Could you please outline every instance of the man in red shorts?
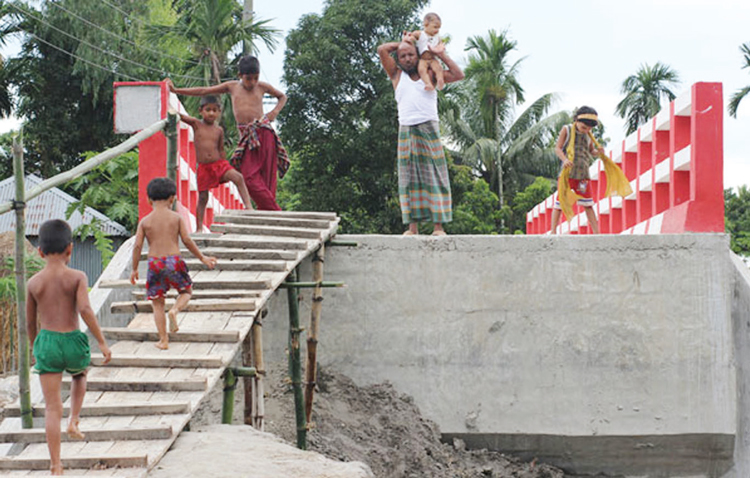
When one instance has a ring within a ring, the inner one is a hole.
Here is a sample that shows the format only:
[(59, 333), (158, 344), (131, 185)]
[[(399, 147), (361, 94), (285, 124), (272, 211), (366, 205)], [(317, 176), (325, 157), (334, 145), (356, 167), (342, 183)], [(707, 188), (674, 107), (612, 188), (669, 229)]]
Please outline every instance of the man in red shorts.
[(252, 209), (249, 193), (241, 173), (233, 168), (226, 159), (224, 148), (224, 130), (215, 123), (221, 114), (221, 107), (216, 96), (206, 96), (201, 99), (199, 112), (202, 119), (198, 120), (187, 115), (180, 115), (181, 119), (194, 129), (194, 142), (198, 166), (197, 171), (197, 186), (199, 194), (196, 212), (196, 231), (201, 232), (203, 225), (203, 219), (208, 200), (209, 190), (223, 183), (230, 181), (236, 185), (246, 209)]

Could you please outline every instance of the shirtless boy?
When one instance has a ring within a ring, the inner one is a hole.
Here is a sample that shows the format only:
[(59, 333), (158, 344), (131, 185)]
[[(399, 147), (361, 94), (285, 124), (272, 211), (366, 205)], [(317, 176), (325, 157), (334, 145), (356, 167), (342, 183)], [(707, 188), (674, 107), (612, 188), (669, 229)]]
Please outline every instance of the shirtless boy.
[(168, 349), (169, 338), (166, 330), (165, 297), (170, 288), (175, 288), (178, 292), (178, 298), (169, 311), (170, 332), (178, 332), (177, 314), (187, 306), (192, 293), (192, 283), (187, 267), (180, 254), (179, 240), (181, 239), (189, 251), (211, 269), (216, 265), (216, 258), (203, 255), (189, 235), (188, 228), (179, 214), (171, 209), (176, 193), (176, 184), (168, 178), (155, 178), (147, 185), (147, 194), (153, 210), (139, 222), (137, 230), (132, 259), (132, 269), (130, 280), (133, 285), (139, 277), (138, 266), (145, 237), (148, 242), (148, 269), (146, 283), (148, 300), (152, 301), (154, 318), (159, 337), (156, 347), (163, 350)]
[(196, 210), (196, 231), (201, 232), (203, 228), (203, 219), (210, 189), (214, 188), (223, 183), (230, 181), (236, 185), (246, 209), (252, 209), (251, 202), (248, 191), (242, 176), (226, 159), (224, 148), (224, 130), (216, 122), (221, 114), (221, 107), (216, 96), (206, 96), (201, 99), (199, 111), (201, 120), (180, 113), (181, 120), (191, 126), (194, 132), (194, 141), (197, 163), (197, 186), (199, 194)]
[[(287, 102), (286, 95), (269, 84), (259, 81), (260, 67), (258, 59), (252, 56), (244, 56), (239, 63), (239, 81), (229, 81), (209, 87), (177, 88), (172, 84), (171, 80), (167, 80), (170, 90), (178, 95), (199, 96), (230, 94), (235, 119), (240, 132), (240, 139), (231, 160), (232, 164), (241, 172), (251, 196), (259, 210), (281, 210), (276, 201), (277, 172), (281, 178), (289, 168), (290, 164), (287, 153), (271, 124)], [(279, 100), (273, 111), (263, 114), (263, 98), (265, 93)]]
[[(26, 310), (28, 335), (36, 363), (34, 371), (39, 374), (45, 402), (45, 425), (52, 475), (63, 475), (63, 470), (60, 453), (61, 433), (60, 425), (63, 411), (61, 395), (62, 372), (66, 371), (72, 375), (70, 402), (71, 411), (67, 429), (69, 438), (83, 439), (84, 435), (79, 428), (80, 414), (86, 391), (86, 371), (90, 361), (90, 349), (87, 335), (79, 329), (79, 314), (97, 342), (107, 364), (111, 358), (111, 352), (105, 340), (88, 298), (88, 281), (85, 273), (68, 267), (72, 252), (72, 232), (70, 226), (63, 220), (50, 220), (42, 224), (39, 231), (39, 252), (46, 263), (44, 268), (28, 281)], [(38, 317), (40, 330), (36, 330)]]

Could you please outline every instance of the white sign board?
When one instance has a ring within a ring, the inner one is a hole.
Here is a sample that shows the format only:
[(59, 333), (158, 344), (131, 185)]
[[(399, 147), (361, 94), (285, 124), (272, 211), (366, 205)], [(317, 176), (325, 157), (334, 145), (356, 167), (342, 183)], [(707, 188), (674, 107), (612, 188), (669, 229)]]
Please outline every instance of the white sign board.
[(129, 134), (140, 131), (161, 119), (161, 87), (157, 85), (122, 85), (116, 87), (115, 100), (115, 132)]

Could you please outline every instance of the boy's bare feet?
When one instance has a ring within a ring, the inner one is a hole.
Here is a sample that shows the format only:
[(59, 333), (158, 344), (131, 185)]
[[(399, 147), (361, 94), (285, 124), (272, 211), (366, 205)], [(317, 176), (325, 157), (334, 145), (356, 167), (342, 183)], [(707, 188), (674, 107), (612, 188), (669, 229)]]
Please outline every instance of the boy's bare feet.
[(61, 463), (56, 463), (58, 464), (52, 464), (50, 468), (50, 474), (54, 476), (58, 476), (63, 475), (63, 467)]
[(69, 438), (77, 440), (83, 440), (86, 436), (79, 430), (79, 420), (77, 419), (75, 420), (71, 420), (68, 425), (67, 430), (67, 434)]
[(434, 236), (445, 236), (447, 235), (445, 231), (441, 229), (442, 230), (434, 230), (431, 235)]
[(177, 313), (178, 312), (173, 309), (169, 309), (171, 310), (167, 313), (169, 320), (169, 331), (172, 333), (177, 332), (179, 331), (179, 327), (177, 321)]
[(415, 233), (410, 230), (407, 230), (401, 235), (408, 236), (416, 235), (416, 233)]
[(161, 340), (155, 344), (154, 343), (155, 347), (161, 350), (167, 350), (168, 348), (168, 341)]

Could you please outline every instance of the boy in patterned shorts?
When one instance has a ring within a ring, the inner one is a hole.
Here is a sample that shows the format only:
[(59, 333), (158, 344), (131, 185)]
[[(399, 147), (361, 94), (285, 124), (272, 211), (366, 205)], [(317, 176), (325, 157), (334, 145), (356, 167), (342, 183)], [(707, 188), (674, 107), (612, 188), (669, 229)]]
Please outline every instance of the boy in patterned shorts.
[[(98, 343), (106, 364), (111, 360), (111, 354), (89, 301), (88, 292), (88, 281), (85, 273), (69, 268), (73, 245), (71, 227), (64, 221), (55, 218), (42, 224), (39, 231), (39, 252), (46, 263), (44, 268), (28, 281), (26, 309), (28, 338), (32, 346), (31, 352), (36, 361), (34, 371), (39, 375), (45, 403), (45, 420), (46, 438), (50, 456), (50, 470), (52, 475), (63, 475), (63, 468), (61, 458), (61, 425), (63, 406), (61, 396), (62, 372), (66, 371), (72, 375), (70, 402), (70, 415), (67, 430), (67, 437), (80, 440), (85, 437), (79, 428), (79, 418), (86, 391), (86, 372), (90, 362), (90, 348), (87, 335), (79, 329), (79, 314)], [(37, 329), (37, 317), (41, 329)]]
[(169, 338), (166, 330), (165, 297), (170, 288), (175, 288), (179, 294), (175, 303), (168, 312), (170, 328), (170, 332), (178, 332), (177, 314), (187, 306), (192, 293), (192, 282), (186, 265), (180, 255), (180, 238), (190, 252), (211, 269), (216, 265), (216, 258), (203, 255), (189, 235), (188, 228), (178, 213), (171, 209), (176, 195), (176, 184), (168, 178), (155, 178), (147, 185), (147, 194), (153, 210), (139, 222), (137, 230), (132, 259), (132, 270), (130, 280), (134, 285), (138, 277), (138, 269), (144, 238), (149, 242), (148, 267), (146, 283), (148, 300), (152, 300), (154, 317), (159, 337), (156, 347), (163, 350), (168, 349)]

